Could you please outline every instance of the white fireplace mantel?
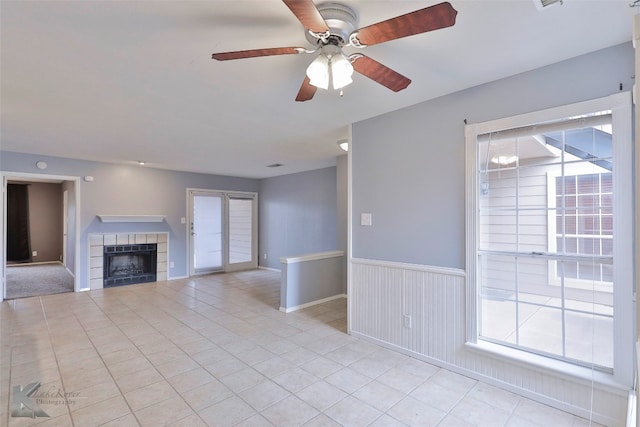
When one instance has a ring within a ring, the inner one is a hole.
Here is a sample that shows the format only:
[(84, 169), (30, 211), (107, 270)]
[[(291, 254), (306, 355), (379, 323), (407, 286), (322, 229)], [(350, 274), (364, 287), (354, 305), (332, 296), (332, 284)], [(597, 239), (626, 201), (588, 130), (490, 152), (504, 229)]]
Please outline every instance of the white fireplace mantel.
[(108, 215), (102, 214), (97, 216), (101, 222), (106, 223), (112, 223), (135, 222), (139, 223), (144, 222), (162, 222), (166, 219), (166, 215)]

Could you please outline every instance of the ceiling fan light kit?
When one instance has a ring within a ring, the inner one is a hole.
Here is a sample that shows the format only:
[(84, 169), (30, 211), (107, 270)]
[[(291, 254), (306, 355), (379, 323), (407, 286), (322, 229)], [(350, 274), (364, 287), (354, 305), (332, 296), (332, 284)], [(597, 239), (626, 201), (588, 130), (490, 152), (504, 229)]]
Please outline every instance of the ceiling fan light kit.
[(333, 83), (333, 88), (336, 90), (340, 89), (352, 83), (352, 75), (354, 71), (354, 68), (348, 58), (340, 51), (340, 55), (332, 57), (331, 64), (331, 72)]
[(306, 73), (310, 80), (310, 84), (319, 88), (328, 89), (330, 79), (335, 90), (340, 89), (352, 83), (352, 76), (354, 68), (349, 59), (336, 44), (328, 44), (320, 47), (321, 53), (307, 68)]
[[(358, 17), (354, 10), (348, 6), (338, 2), (327, 2), (315, 5), (312, 0), (282, 0), (305, 28), (305, 37), (316, 48), (291, 47), (269, 48), (229, 52), (213, 53), (212, 58), (220, 61), (278, 55), (319, 53), (307, 68), (305, 77), (295, 101), (306, 101), (313, 98), (317, 88), (328, 89), (330, 82), (336, 91), (352, 83), (352, 75), (355, 71), (396, 92), (404, 89), (412, 82), (408, 78), (386, 66), (360, 53), (345, 55), (342, 49), (346, 47), (362, 48), (372, 45), (452, 26), (455, 24), (457, 12), (448, 1), (386, 20), (357, 30)], [(545, 2), (553, 2), (562, 0), (534, 0)]]
[(329, 58), (324, 55), (320, 55), (309, 65), (306, 71), (306, 74), (310, 81), (310, 84), (316, 87), (324, 89), (328, 89), (330, 77), (329, 74)]

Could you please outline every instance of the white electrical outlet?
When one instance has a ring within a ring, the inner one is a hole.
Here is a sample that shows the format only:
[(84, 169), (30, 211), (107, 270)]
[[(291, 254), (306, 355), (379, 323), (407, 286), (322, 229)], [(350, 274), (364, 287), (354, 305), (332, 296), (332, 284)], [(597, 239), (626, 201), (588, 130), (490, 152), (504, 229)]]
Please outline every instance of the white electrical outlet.
[(170, 262), (169, 266), (171, 267), (169, 268), (174, 268), (175, 267), (174, 262)]
[(39, 254), (38, 253), (37, 251), (32, 251), (32, 256), (35, 257)]
[(264, 253), (263, 258), (265, 260), (267, 260), (267, 253)]
[(412, 320), (410, 315), (403, 315), (403, 326), (406, 328), (411, 328), (412, 326)]

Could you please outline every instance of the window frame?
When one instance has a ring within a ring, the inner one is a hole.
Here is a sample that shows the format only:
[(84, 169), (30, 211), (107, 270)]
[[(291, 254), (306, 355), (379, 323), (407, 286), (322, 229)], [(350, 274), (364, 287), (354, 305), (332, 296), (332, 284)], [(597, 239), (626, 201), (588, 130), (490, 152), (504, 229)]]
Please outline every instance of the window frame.
[(568, 361), (559, 361), (532, 353), (522, 349), (515, 349), (500, 344), (486, 343), (478, 338), (480, 291), (478, 284), (479, 269), (478, 252), (480, 239), (479, 232), (479, 200), (481, 193), (478, 180), (477, 147), (477, 135), (512, 129), (607, 110), (612, 111), (614, 179), (613, 188), (615, 213), (613, 231), (615, 237), (613, 250), (615, 262), (614, 275), (614, 344), (613, 371), (608, 375), (614, 382), (628, 387), (632, 386), (635, 369), (633, 360), (635, 337), (635, 308), (633, 246), (633, 195), (632, 138), (631, 92), (621, 92), (606, 97), (494, 120), (465, 125), (466, 211), (466, 278), (467, 305), (466, 334), (467, 344), (478, 350), (531, 364), (533, 359), (535, 364), (555, 369), (560, 365), (567, 367), (567, 371), (575, 372), (577, 365)]

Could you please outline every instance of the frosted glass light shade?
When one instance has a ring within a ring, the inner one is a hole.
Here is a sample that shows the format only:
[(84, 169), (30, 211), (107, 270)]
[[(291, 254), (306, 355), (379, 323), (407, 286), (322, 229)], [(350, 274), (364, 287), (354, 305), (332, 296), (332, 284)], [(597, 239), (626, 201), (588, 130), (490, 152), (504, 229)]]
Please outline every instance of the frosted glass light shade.
[(333, 88), (337, 90), (346, 86), (352, 82), (352, 76), (354, 69), (352, 65), (348, 59), (343, 54), (332, 56), (331, 65), (333, 81)]
[(340, 89), (352, 82), (352, 76), (354, 69), (350, 61), (339, 46), (332, 44), (328, 44), (321, 47), (321, 52), (318, 56), (307, 68), (306, 73), (310, 81), (310, 84), (319, 88), (327, 89), (331, 80), (334, 89)]
[(329, 83), (329, 59), (325, 55), (321, 54), (309, 65), (306, 71), (306, 75), (310, 80), (310, 84), (317, 87), (324, 89), (328, 89)]

